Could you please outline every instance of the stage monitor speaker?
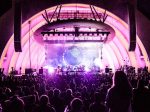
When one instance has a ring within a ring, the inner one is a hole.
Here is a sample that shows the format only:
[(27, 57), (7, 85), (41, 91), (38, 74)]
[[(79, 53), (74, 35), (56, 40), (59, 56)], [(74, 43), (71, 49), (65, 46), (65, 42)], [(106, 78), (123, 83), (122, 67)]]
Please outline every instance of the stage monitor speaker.
[(13, 4), (14, 8), (14, 47), (16, 52), (22, 52), (21, 43), (21, 31), (22, 17), (22, 4), (20, 0), (14, 0)]
[(129, 51), (135, 51), (136, 45), (136, 25), (135, 12), (135, 4), (133, 3), (128, 3), (128, 9), (129, 23), (129, 36), (130, 40), (129, 47)]
[(43, 74), (43, 69), (39, 69), (39, 74)]
[(25, 71), (26, 76), (28, 74), (32, 74), (33, 70), (30, 68), (26, 68)]
[(109, 69), (110, 70), (107, 66), (105, 69), (105, 73), (109, 73)]

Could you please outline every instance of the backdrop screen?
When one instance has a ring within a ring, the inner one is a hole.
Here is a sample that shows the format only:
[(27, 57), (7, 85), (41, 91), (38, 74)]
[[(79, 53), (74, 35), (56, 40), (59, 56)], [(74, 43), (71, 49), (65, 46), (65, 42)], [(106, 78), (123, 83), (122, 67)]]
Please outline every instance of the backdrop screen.
[(100, 57), (100, 44), (96, 43), (79, 43), (77, 44), (45, 44), (46, 53), (45, 54), (46, 56), (44, 66), (50, 66), (54, 67), (61, 66), (66, 66), (70, 65), (74, 66), (83, 65), (90, 67), (91, 66), (96, 65), (97, 62), (96, 62)]

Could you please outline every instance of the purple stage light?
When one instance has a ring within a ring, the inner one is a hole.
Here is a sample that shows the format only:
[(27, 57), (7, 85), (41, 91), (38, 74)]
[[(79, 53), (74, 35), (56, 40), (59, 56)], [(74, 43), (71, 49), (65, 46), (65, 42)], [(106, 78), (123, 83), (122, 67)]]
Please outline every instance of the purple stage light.
[(49, 74), (55, 73), (54, 72), (54, 67), (47, 65), (43, 67), (43, 68), (47, 69)]
[(99, 58), (97, 58), (94, 60), (94, 64), (102, 69), (104, 69), (104, 67), (101, 59)]
[(90, 68), (86, 66), (85, 67), (85, 72), (90, 72)]

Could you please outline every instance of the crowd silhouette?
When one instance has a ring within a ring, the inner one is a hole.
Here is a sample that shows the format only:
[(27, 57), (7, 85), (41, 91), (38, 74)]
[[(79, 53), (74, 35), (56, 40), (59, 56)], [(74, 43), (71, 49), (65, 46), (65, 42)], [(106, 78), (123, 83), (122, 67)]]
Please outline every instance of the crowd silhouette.
[(108, 73), (93, 75), (94, 74), (74, 75), (40, 75), (34, 76), (32, 75), (28, 76), (26, 75), (18, 77), (12, 76), (1, 75), (0, 80), (0, 112), (150, 112), (150, 83), (149, 79), (150, 77), (148, 72), (137, 74), (125, 73), (122, 71), (117, 71), (113, 74)]

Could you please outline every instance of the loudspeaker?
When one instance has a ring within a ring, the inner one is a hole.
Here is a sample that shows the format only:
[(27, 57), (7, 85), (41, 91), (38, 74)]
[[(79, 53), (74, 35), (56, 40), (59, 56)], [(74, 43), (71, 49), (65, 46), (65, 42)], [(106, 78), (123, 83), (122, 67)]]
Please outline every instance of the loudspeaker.
[(110, 70), (107, 66), (105, 69), (105, 73), (109, 73), (109, 69)]
[(20, 1), (18, 0), (14, 0), (13, 4), (14, 6), (14, 47), (16, 52), (22, 52), (21, 43), (21, 31), (22, 17), (22, 5), (21, 0)]
[(39, 74), (43, 74), (43, 69), (39, 69)]
[(130, 40), (129, 47), (129, 51), (134, 51), (136, 47), (136, 25), (135, 12), (135, 7), (134, 3), (130, 3), (132, 2), (128, 3), (128, 9), (129, 23), (129, 36)]
[(28, 74), (32, 74), (33, 70), (30, 68), (26, 68), (25, 71), (26, 76)]

